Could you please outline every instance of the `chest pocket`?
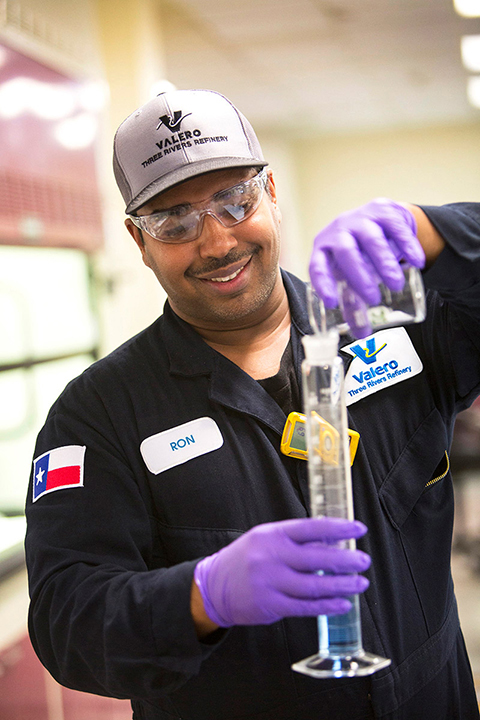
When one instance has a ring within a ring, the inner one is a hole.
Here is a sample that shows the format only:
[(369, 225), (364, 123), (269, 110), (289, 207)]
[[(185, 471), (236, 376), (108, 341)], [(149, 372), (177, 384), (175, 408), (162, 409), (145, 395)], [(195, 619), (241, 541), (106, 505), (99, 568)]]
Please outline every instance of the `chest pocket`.
[(379, 492), (380, 500), (392, 524), (399, 529), (408, 517), (423, 493), (437, 485), (447, 475), (449, 467), (447, 451), (447, 441), (445, 429), (440, 413), (435, 407), (418, 428), (406, 446), (384, 481)]

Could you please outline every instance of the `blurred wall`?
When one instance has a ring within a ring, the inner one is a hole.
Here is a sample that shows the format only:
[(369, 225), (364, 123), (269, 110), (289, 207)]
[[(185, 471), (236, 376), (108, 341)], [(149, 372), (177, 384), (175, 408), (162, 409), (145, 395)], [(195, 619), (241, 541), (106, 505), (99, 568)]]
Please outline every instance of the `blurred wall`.
[(363, 203), (374, 197), (383, 196), (416, 204), (440, 204), (459, 201), (480, 201), (480, 123), (475, 125), (452, 126), (356, 135), (313, 137), (298, 140), (291, 149), (296, 161), (297, 206), (302, 242), (302, 254), (307, 255), (316, 232), (339, 213)]
[(115, 183), (112, 168), (112, 146), (115, 130), (126, 117), (150, 98), (150, 89), (154, 82), (165, 76), (159, 3), (154, 0), (92, 0), (94, 10), (92, 31), (97, 35), (104, 76), (110, 88), (110, 99), (99, 156), (99, 163), (104, 194), (105, 249), (98, 259), (99, 272), (109, 290), (103, 293), (100, 305), (102, 325), (102, 351), (106, 353), (149, 324), (161, 313), (165, 296), (152, 272), (143, 265), (139, 250), (124, 226), (125, 205)]

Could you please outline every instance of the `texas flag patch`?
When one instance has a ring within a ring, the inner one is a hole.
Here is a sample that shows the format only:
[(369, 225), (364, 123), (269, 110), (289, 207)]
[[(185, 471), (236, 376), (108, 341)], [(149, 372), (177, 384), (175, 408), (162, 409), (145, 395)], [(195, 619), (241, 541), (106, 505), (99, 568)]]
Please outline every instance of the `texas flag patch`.
[(84, 459), (86, 446), (70, 445), (57, 448), (44, 453), (33, 461), (34, 468), (33, 475), (33, 503), (43, 495), (59, 489), (83, 486), (84, 470)]

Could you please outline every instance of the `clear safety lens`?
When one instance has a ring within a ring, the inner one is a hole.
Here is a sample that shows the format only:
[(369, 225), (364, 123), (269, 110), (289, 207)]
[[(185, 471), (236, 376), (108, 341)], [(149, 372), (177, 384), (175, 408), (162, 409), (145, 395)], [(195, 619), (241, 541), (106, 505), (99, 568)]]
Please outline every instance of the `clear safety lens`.
[(200, 236), (202, 230), (203, 218), (206, 214), (212, 215), (225, 227), (231, 227), (250, 217), (258, 208), (262, 199), (267, 179), (267, 173), (264, 169), (254, 177), (230, 188), (220, 191), (207, 200), (196, 203), (185, 203), (163, 211), (141, 216), (129, 216), (134, 224), (158, 240), (167, 243), (183, 243), (195, 240)]

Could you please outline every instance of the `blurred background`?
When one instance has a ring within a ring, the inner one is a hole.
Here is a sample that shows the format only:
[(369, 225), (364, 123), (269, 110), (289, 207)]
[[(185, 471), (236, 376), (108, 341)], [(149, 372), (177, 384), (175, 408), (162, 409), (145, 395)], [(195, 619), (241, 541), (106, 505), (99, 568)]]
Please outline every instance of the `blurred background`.
[[(314, 234), (338, 213), (380, 195), (425, 205), (480, 199), (480, 0), (279, 0), (48, 0), (0, 0), (0, 720), (124, 720), (132, 716), (127, 702), (99, 698), (59, 688), (35, 658), (26, 636), (27, 591), (23, 555), (24, 503), (35, 437), (52, 402), (71, 378), (159, 316), (165, 297), (152, 273), (146, 269), (123, 224), (124, 208), (111, 171), (112, 135), (121, 121), (142, 103), (168, 87), (213, 89), (226, 94), (253, 123), (275, 176), (283, 218), (282, 266), (306, 279), (309, 253)], [(480, 411), (476, 406), (458, 418), (452, 457), (457, 506), (453, 568), (462, 622), (474, 672), (480, 685)]]

